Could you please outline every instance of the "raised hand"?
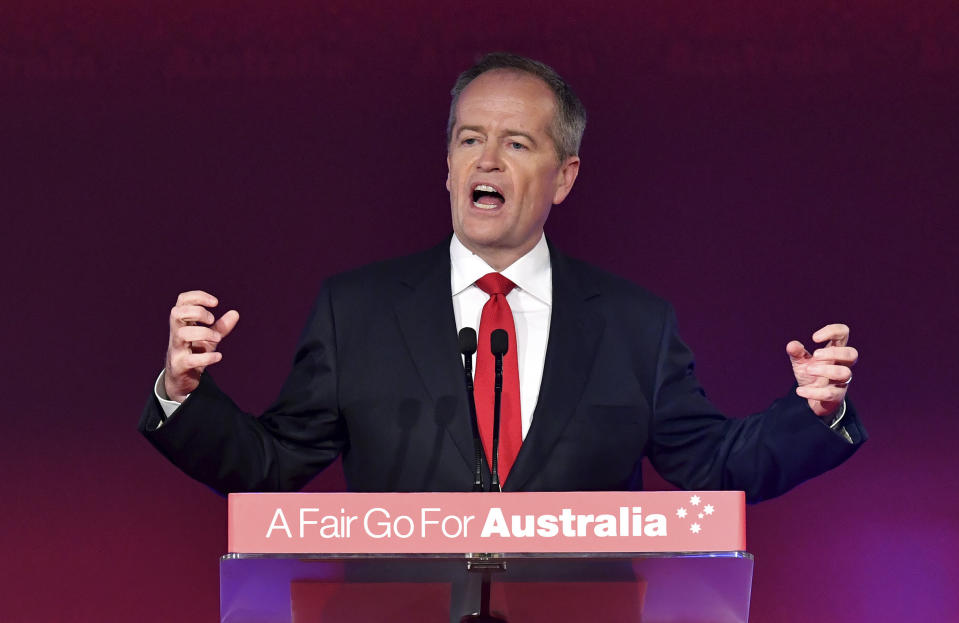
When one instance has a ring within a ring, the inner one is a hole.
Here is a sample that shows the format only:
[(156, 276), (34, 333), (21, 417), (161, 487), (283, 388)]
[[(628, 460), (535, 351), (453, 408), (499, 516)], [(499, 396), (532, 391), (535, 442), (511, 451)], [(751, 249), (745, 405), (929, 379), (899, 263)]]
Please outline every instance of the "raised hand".
[(220, 361), (223, 355), (216, 350), (220, 342), (234, 329), (240, 317), (236, 310), (227, 311), (217, 321), (208, 309), (219, 305), (216, 297), (204, 291), (196, 290), (181, 293), (171, 311), (169, 320), (170, 330), (164, 377), (164, 384), (167, 395), (171, 400), (181, 402), (198, 387), (200, 376), (205, 368)]
[(834, 414), (845, 398), (852, 375), (851, 367), (856, 364), (858, 353), (855, 348), (848, 346), (849, 327), (843, 324), (830, 324), (818, 330), (812, 337), (813, 342), (825, 345), (810, 354), (800, 342), (795, 340), (788, 343), (786, 348), (798, 386), (795, 392), (800, 396), (806, 398), (811, 409), (821, 417)]

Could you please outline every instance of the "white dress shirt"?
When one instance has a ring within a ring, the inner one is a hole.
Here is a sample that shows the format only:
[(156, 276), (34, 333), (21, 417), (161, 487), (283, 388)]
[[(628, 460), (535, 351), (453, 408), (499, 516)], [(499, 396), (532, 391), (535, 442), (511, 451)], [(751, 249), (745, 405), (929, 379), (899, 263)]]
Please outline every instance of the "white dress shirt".
[[(522, 427), (522, 439), (526, 438), (538, 398), (544, 367), (552, 307), (552, 272), (548, 247), (544, 235), (534, 248), (500, 273), (517, 285), (506, 297), (513, 314), (516, 334), (520, 387)], [(467, 249), (454, 234), (450, 244), (452, 301), (457, 332), (466, 326), (478, 331), (483, 308), (490, 296), (473, 283), (481, 277), (495, 271), (484, 260)], [(493, 389), (476, 387), (474, 391), (492, 393)], [(489, 348), (488, 343), (477, 348)]]

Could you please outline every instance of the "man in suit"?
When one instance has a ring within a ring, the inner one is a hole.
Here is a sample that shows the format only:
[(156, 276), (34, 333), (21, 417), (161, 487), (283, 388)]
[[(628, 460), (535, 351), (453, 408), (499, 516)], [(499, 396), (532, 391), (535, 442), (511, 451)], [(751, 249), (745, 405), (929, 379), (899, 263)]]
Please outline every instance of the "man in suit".
[[(825, 345), (811, 354), (797, 340), (786, 345), (798, 386), (765, 411), (741, 420), (727, 419), (708, 402), (693, 373), (693, 356), (678, 337), (671, 307), (643, 289), (562, 254), (547, 242), (542, 231), (551, 207), (562, 202), (573, 187), (579, 170), (578, 146), (585, 124), (585, 110), (568, 85), (549, 67), (522, 57), (499, 53), (485, 57), (456, 81), (448, 128), (448, 179), (454, 235), (432, 250), (338, 275), (323, 285), (297, 350), (292, 370), (275, 404), (260, 418), (243, 413), (214, 383), (205, 369), (221, 360), (217, 345), (234, 329), (239, 317), (234, 310), (214, 319), (215, 297), (203, 291), (184, 292), (171, 312), (167, 362), (144, 411), (139, 427), (153, 444), (187, 473), (220, 491), (296, 490), (341, 454), (351, 491), (470, 490), (473, 477), (473, 439), (457, 331), (464, 327), (483, 328), (490, 306), (505, 312), (512, 339), (503, 402), (503, 490), (574, 490), (639, 488), (641, 458), (646, 455), (666, 479), (687, 489), (743, 489), (751, 502), (771, 497), (844, 461), (867, 437), (845, 396), (858, 353), (848, 345), (848, 327), (828, 324), (812, 337)], [(489, 406), (478, 407), (485, 449), (489, 457)], [(492, 292), (484, 283), (490, 279), (507, 286)], [(488, 488), (490, 473), (488, 460), (481, 471)], [(477, 400), (492, 389), (476, 387)]]

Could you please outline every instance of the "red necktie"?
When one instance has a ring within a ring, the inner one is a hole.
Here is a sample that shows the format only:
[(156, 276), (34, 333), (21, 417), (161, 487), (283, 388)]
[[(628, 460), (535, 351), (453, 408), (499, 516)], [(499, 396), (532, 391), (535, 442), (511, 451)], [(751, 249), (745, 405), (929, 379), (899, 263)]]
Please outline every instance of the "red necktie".
[(510, 280), (495, 272), (486, 275), (475, 281), (476, 285), (491, 297), (483, 307), (478, 337), (476, 368), (474, 377), (475, 399), (479, 430), (488, 462), (492, 461), (492, 445), (494, 410), (494, 359), (490, 347), (490, 337), (493, 330), (502, 329), (508, 333), (508, 350), (503, 359), (503, 386), (501, 400), (498, 470), (501, 483), (505, 483), (522, 443), (520, 390), (515, 326), (511, 309), (506, 299), (507, 294), (516, 286)]

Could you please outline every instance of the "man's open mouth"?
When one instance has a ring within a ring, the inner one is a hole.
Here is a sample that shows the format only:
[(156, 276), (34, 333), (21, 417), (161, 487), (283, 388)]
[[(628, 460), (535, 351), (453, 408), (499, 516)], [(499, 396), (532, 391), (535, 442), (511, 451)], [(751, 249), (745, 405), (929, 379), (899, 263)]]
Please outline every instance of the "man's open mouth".
[(492, 209), (500, 207), (505, 204), (505, 199), (501, 193), (494, 187), (486, 184), (479, 184), (474, 187), (472, 194), (473, 205), (478, 208), (483, 209)]

